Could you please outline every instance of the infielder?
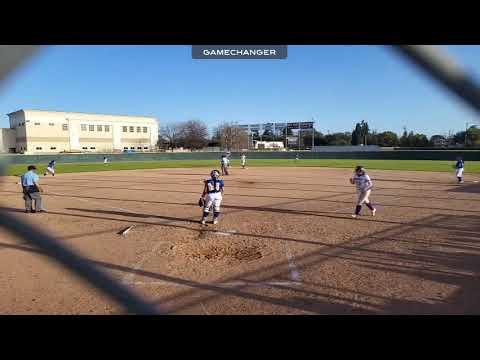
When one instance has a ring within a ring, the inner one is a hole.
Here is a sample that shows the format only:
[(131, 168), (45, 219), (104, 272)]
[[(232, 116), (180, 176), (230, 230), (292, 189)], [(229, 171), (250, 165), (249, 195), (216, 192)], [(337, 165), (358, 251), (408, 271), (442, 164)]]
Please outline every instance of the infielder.
[(462, 158), (458, 156), (457, 161), (455, 166), (456, 172), (456, 176), (459, 184), (464, 182), (463, 178), (464, 166), (464, 162)]
[(107, 164), (109, 161), (110, 160), (106, 157), (104, 157), (103, 160), (104, 164)]
[(210, 174), (211, 178), (204, 181), (204, 189), (201, 197), (199, 201), (199, 205), (203, 207), (203, 216), (201, 222), (202, 225), (205, 225), (210, 211), (213, 204), (213, 224), (217, 224), (220, 214), (220, 208), (221, 202), (223, 198), (224, 186), (224, 181), (219, 179), (220, 175), (219, 170), (212, 170)]
[(371, 211), (372, 216), (375, 216), (376, 210), (370, 202), (369, 198), (373, 184), (370, 178), (366, 173), (364, 168), (361, 166), (357, 166), (353, 176), (350, 180), (351, 184), (355, 184), (357, 189), (358, 197), (357, 206), (356, 204), (355, 213), (351, 216), (356, 219), (360, 214), (362, 207), (364, 203)]
[(56, 162), (55, 160), (51, 160), (48, 164), (45, 173), (44, 171), (44, 176), (47, 176), (48, 173), (52, 174), (53, 177), (55, 175), (55, 171), (54, 168), (56, 164)]
[(246, 155), (243, 153), (242, 152), (241, 159), (241, 165), (243, 169), (245, 169), (246, 161)]
[[(28, 213), (42, 212), (46, 212), (46, 209), (44, 209), (40, 192), (43, 192), (43, 190), (39, 185), (39, 176), (35, 172), (36, 168), (33, 164), (27, 167), (27, 172), (21, 176), (21, 182), (23, 193), (23, 198), (25, 201), (25, 212)], [(33, 208), (33, 201), (35, 201), (35, 211)]]
[(225, 175), (229, 175), (228, 168), (230, 165), (229, 166), (229, 161), (227, 155), (223, 154), (221, 160), (221, 166), (222, 176)]

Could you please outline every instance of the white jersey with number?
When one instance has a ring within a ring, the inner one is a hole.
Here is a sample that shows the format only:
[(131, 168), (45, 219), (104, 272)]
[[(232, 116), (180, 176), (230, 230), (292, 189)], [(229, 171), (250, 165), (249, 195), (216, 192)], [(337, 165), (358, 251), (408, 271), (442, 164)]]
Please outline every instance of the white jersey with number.
[(355, 174), (353, 178), (354, 184), (356, 185), (357, 191), (361, 192), (365, 192), (369, 190), (373, 187), (373, 183), (370, 178), (367, 174), (361, 175), (359, 175)]

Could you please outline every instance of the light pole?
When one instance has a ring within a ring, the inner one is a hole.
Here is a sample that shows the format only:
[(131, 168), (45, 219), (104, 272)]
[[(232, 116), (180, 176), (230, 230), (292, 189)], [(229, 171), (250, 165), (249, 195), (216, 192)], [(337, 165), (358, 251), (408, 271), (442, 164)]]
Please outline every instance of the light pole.
[(466, 122), (466, 127), (465, 134), (464, 145), (466, 148), (467, 144), (467, 135), (468, 127), (469, 123), (467, 122)]

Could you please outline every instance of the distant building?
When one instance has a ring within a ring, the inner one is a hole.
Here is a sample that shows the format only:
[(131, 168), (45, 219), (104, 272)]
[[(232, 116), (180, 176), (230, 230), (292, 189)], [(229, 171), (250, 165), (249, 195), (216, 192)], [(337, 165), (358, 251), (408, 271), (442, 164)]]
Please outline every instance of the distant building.
[[(125, 150), (150, 151), (155, 149), (158, 138), (158, 122), (154, 117), (126, 116), (67, 112), (32, 110), (26, 109), (9, 113), (10, 129), (2, 129), (2, 137), (3, 141), (0, 145), (0, 151), (30, 154), (43, 153), (76, 152), (120, 152)], [(15, 140), (12, 144), (13, 132)]]
[(284, 149), (284, 143), (280, 141), (255, 141), (254, 139), (253, 143), (254, 145), (254, 149), (270, 149), (277, 150)]

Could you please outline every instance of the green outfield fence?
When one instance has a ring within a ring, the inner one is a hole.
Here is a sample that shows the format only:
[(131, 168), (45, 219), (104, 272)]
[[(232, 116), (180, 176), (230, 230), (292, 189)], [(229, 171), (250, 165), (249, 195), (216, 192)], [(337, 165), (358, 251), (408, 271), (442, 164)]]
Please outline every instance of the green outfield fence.
[[(2, 158), (10, 164), (36, 164), (47, 163), (54, 158), (59, 163), (88, 163), (103, 162), (103, 157), (106, 156), (112, 161), (126, 161), (130, 162), (141, 161), (182, 160), (215, 160), (221, 157), (222, 152), (202, 152), (180, 153), (165, 153), (146, 153), (124, 154), (63, 154), (41, 155), (4, 155)], [(299, 151), (300, 159), (370, 159), (393, 160), (454, 160), (460, 156), (466, 161), (471, 161), (480, 160), (480, 151), (470, 150), (390, 150), (386, 151), (382, 151), (336, 152), (311, 152)], [(246, 152), (248, 159), (294, 159), (298, 152)], [(240, 159), (240, 153), (232, 152), (232, 159)]]
[[(125, 308), (128, 312), (138, 314), (154, 314), (165, 313), (160, 308), (151, 304), (123, 284), (117, 281), (90, 261), (62, 244), (62, 243), (45, 232), (12, 215), (4, 209), (0, 208), (0, 226), (19, 236), (27, 243), (40, 249), (44, 255), (62, 265), (68, 270), (93, 286)], [(480, 89), (474, 78), (455, 65), (451, 59), (446, 58), (431, 46), (419, 45), (400, 45), (392, 47), (398, 52), (417, 66), (471, 107), (480, 112)], [(300, 152), (303, 159), (399, 159), (452, 160), (459, 156), (463, 157), (467, 160), (478, 160), (478, 152), (464, 151), (436, 151), (406, 150), (404, 151), (383, 151), (351, 153), (314, 153)], [(0, 45), (0, 82), (24, 60), (34, 53), (38, 47), (27, 45), (18, 46)], [(120, 154), (108, 155), (113, 161), (187, 160), (202, 159), (218, 159), (220, 153), (161, 153), (157, 154)], [(6, 164), (38, 163), (47, 162), (53, 155), (37, 155), (29, 156), (13, 155), (11, 156), (0, 156), (0, 175), (4, 172)], [(60, 162), (93, 162), (103, 160), (103, 154), (63, 154), (53, 156)], [(293, 158), (297, 152), (279, 152), (275, 153), (259, 152), (252, 152), (247, 156), (252, 159), (286, 159)], [(239, 155), (233, 154), (234, 158)]]

